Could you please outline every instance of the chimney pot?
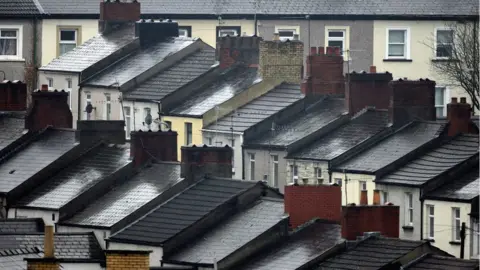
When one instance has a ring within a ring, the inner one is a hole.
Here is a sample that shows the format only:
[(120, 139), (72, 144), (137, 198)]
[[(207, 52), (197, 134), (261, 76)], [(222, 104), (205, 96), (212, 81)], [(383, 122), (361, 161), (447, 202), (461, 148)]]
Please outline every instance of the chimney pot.
[(451, 99), (451, 103), (455, 104), (456, 102), (457, 104), (458, 100), (456, 97), (452, 97)]
[(310, 55), (314, 55), (318, 54), (317, 47), (311, 47), (310, 50)]
[(47, 258), (54, 258), (54, 226), (48, 225), (46, 227), (45, 225), (44, 244), (44, 257)]
[(48, 91), (49, 88), (47, 84), (42, 84), (41, 87), (41, 91)]
[(318, 54), (320, 55), (324, 55), (325, 53), (325, 48), (323, 47), (318, 47)]
[(468, 103), (466, 101), (466, 97), (461, 97), (460, 99), (460, 103), (464, 104)]
[(376, 68), (376, 66), (370, 66), (370, 73), (377, 73)]
[(151, 129), (146, 132), (140, 130), (137, 132), (132, 132), (130, 146), (131, 147), (130, 154), (134, 161), (135, 166), (139, 166), (152, 159), (162, 161), (177, 161), (177, 132), (153, 132)]
[(373, 205), (380, 205), (380, 190), (374, 190)]

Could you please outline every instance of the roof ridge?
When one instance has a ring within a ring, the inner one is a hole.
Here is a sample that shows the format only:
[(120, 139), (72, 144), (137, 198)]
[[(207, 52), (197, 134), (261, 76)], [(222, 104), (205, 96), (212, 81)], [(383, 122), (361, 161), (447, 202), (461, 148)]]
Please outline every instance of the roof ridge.
[(47, 13), (46, 13), (41, 4), (38, 0), (32, 0), (38, 10), (40, 14), (49, 14)]

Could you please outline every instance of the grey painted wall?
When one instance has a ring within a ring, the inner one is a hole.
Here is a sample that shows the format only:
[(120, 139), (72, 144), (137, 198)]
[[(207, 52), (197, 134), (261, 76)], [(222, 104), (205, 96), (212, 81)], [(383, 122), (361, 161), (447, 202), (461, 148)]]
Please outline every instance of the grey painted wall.
[(264, 175), (267, 174), (268, 176), (268, 182), (270, 186), (273, 186), (272, 172), (271, 155), (278, 155), (279, 165), (278, 171), (279, 173), (277, 186), (282, 194), (284, 191), (284, 187), (286, 184), (287, 167), (287, 163), (285, 157), (288, 153), (285, 151), (273, 151), (253, 149), (245, 149), (243, 150), (245, 165), (245, 180), (251, 180), (250, 173), (250, 160), (249, 155), (250, 153), (255, 154), (255, 169), (254, 174), (255, 178), (254, 180), (259, 181), (264, 179)]
[[(305, 56), (307, 56), (309, 52), (309, 47), (314, 47), (325, 46), (325, 26), (349, 26), (349, 40), (350, 58), (351, 60), (350, 69), (358, 71), (363, 70), (368, 70), (373, 63), (373, 20), (310, 20), (310, 42), (308, 33), (309, 25), (308, 20), (259, 20), (258, 32), (260, 36), (267, 40), (271, 40), (275, 31), (275, 26), (300, 26), (300, 31), (299, 38), (305, 45)], [(345, 65), (344, 72), (347, 72), (347, 65)]]

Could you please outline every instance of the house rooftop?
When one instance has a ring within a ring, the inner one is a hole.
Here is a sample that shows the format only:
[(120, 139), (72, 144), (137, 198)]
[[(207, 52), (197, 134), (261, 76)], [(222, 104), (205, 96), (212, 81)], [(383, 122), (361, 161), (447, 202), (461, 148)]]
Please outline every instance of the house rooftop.
[(479, 153), (479, 140), (478, 135), (464, 134), (456, 137), (431, 150), (415, 159), (391, 173), (377, 180), (380, 183), (391, 184), (416, 185), (421, 185), (434, 178), (451, 169)]
[(310, 135), (324, 127), (328, 124), (341, 116), (345, 111), (345, 100), (338, 98), (328, 98), (321, 101), (314, 105), (310, 108), (298, 114), (295, 114), (292, 119), (284, 123), (279, 123), (275, 127), (276, 130), (271, 132), (267, 132), (259, 138), (247, 143), (247, 145), (258, 146), (287, 146)]
[(384, 130), (389, 126), (389, 119), (388, 112), (386, 111), (371, 109), (364, 110), (364, 112), (352, 119), (347, 123), (336, 129), (325, 136), (321, 137), (311, 144), (288, 156), (288, 158), (299, 159), (322, 160), (332, 160), (375, 135)]
[(20, 138), (26, 131), (24, 127), (25, 119), (25, 112), (17, 113), (4, 112), (0, 112), (0, 151), (1, 151), (8, 146), (13, 142)]
[(257, 182), (253, 182), (210, 178), (207, 178), (194, 184), (179, 194), (155, 209), (126, 228), (111, 236), (110, 240), (114, 242), (122, 242), (139, 244), (160, 245), (195, 223), (222, 204), (244, 192), (258, 184)]
[(333, 223), (328, 223), (318, 220), (313, 223), (301, 229), (294, 233), (283, 243), (275, 246), (265, 252), (259, 254), (241, 266), (235, 269), (262, 270), (272, 270), (270, 269), (286, 270), (297, 269), (313, 260), (338, 243), (342, 241), (341, 234), (341, 225)]
[(65, 221), (59, 222), (62, 224), (77, 226), (111, 227), (137, 210), (170, 188), (181, 180), (180, 175), (180, 165), (177, 163), (153, 163), (150, 168), (145, 168), (136, 175), (131, 178), (107, 191), (103, 196), (91, 203), (84, 209)]
[(443, 270), (448, 270), (452, 269), (459, 270), (474, 270), (479, 268), (479, 260), (468, 260), (451, 257), (441, 256), (428, 253), (418, 259), (407, 265), (402, 268), (407, 270), (426, 270), (430, 269)]
[(25, 233), (29, 233), (44, 232), (44, 223), (42, 218), (14, 219), (10, 218), (8, 219), (0, 219), (0, 234), (8, 234)]
[(230, 132), (232, 127), (234, 132), (242, 132), (256, 124), (281, 110), (304, 97), (300, 90), (300, 84), (291, 84), (283, 83), (265, 94), (251, 101), (216, 121), (203, 129), (208, 130), (226, 131)]
[(215, 62), (215, 50), (209, 46), (191, 54), (167, 69), (160, 72), (124, 94), (125, 99), (142, 100), (153, 100), (158, 101), (163, 99), (164, 97), (178, 89), (190, 83), (195, 79), (211, 69)]
[(448, 183), (438, 187), (434, 190), (425, 194), (425, 198), (428, 199), (444, 200), (453, 201), (464, 201), (469, 202), (479, 195), (478, 191), (480, 187), (479, 169), (477, 165), (469, 172), (460, 177), (456, 177)]
[(126, 165), (130, 162), (129, 150), (123, 147), (112, 145), (100, 145), (83, 156), (72, 165), (68, 166), (45, 182), (34, 189), (26, 196), (19, 199), (15, 206), (20, 208), (24, 207), (28, 208), (59, 209), (66, 204), (81, 194), (87, 191), (102, 180)]
[(40, 5), (37, 0), (10, 0), (8, 1), (0, 1), (0, 17), (32, 17), (37, 16), (43, 13), (43, 9)]
[(284, 212), (284, 207), (283, 200), (263, 198), (259, 200), (250, 208), (239, 212), (217, 226), (208, 231), (205, 235), (200, 236), (195, 240), (191, 241), (187, 246), (165, 260), (169, 261), (184, 262), (204, 264), (212, 264), (216, 261), (219, 262), (242, 247), (248, 244), (256, 238), (263, 234), (283, 220), (288, 219)]
[(42, 258), (43, 256), (41, 252), (37, 247), (32, 248), (4, 250), (0, 252), (0, 269), (17, 270), (27, 270), (27, 263), (23, 258)]
[(369, 149), (359, 154), (334, 168), (334, 171), (354, 171), (359, 172), (374, 173), (423, 145), (438, 137), (443, 130), (444, 125), (433, 122), (413, 122), (378, 143)]

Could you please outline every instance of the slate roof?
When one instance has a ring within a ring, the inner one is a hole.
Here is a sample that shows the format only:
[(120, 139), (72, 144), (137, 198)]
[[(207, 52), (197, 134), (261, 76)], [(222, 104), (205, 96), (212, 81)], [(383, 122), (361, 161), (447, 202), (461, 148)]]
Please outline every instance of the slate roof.
[(46, 182), (40, 185), (16, 203), (16, 207), (22, 207), (50, 209), (58, 209), (60, 208), (105, 178), (130, 162), (129, 150), (121, 147), (102, 145), (86, 154), (72, 165), (65, 168), (60, 172), (52, 177)]
[[(86, 41), (81, 45), (53, 60), (46, 65), (41, 67), (40, 70), (75, 72), (81, 72), (104, 58), (119, 50), (131, 42), (135, 40), (133, 25), (128, 25), (130, 26), (114, 31), (107, 35), (98, 34), (98, 35)], [(62, 6), (63, 2), (58, 1), (57, 5)], [(77, 6), (79, 4), (73, 4), (73, 6)]]
[(113, 64), (103, 71), (87, 81), (86, 81), (84, 85), (108, 87), (113, 85), (120, 86), (160, 63), (167, 57), (178, 52), (194, 43), (197, 39), (186, 37), (173, 37), (144, 48), (142, 48), (126, 57), (120, 61)]
[(470, 201), (479, 195), (478, 191), (480, 187), (480, 183), (479, 172), (478, 167), (474, 168), (471, 169), (473, 170), (458, 178), (455, 177), (451, 182), (444, 185), (438, 187), (434, 190), (425, 194), (425, 198), (439, 199), (452, 200), (465, 201), (469, 202)]
[(10, 234), (21, 233), (44, 232), (44, 224), (43, 219), (39, 218), (25, 219), (13, 219), (0, 219), (0, 234), (5, 234), (9, 233)]
[(413, 263), (403, 267), (403, 269), (416, 270), (429, 270), (427, 269), (436, 270), (449, 270), (453, 269), (458, 270), (471, 270), (478, 269), (479, 265), (479, 260), (470, 260), (460, 259), (452, 257), (448, 257), (430, 254), (426, 254), (417, 260)]
[(7, 160), (0, 164), (0, 193), (7, 193), (37, 173), (51, 163), (59, 158), (74, 147), (75, 139), (75, 134), (73, 130), (63, 130), (47, 129), (45, 132), (23, 149), (7, 159)]
[[(187, 0), (180, 2), (165, 0), (146, 0), (141, 2), (141, 14), (220, 14), (224, 15), (235, 14), (254, 14), (256, 10), (258, 14), (265, 14), (304, 15), (308, 14), (315, 15), (397, 15), (401, 16), (412, 15), (434, 15), (438, 16), (445, 15), (476, 15), (478, 10), (478, 2), (474, 0), (463, 0), (457, 5), (449, 0), (440, 0), (436, 1), (426, 0), (410, 0), (406, 2), (389, 0), (385, 1), (379, 0), (358, 1), (352, 0), (328, 0), (320, 2), (316, 0), (299, 0), (294, 2), (286, 0), (265, 0), (259, 1), (255, 9), (255, 1), (229, 0), (211, 0), (207, 1)], [(79, 2), (75, 0), (39, 0), (47, 13), (54, 14), (99, 14), (99, 3), (95, 0), (87, 0)]]
[(177, 107), (168, 113), (172, 115), (191, 116), (201, 117), (205, 113), (216, 106), (232, 98), (250, 87), (261, 80), (257, 73), (257, 69), (253, 68), (238, 67), (232, 69), (222, 76), (220, 76), (212, 83), (198, 91), (192, 96), (176, 106)]
[(0, 113), (0, 151), (2, 150), (13, 142), (20, 138), (25, 130), (24, 125), (25, 122), (24, 115), (15, 114), (7, 113)]
[(332, 223), (325, 223), (321, 221), (316, 222), (302, 229), (295, 233), (286, 241), (282, 244), (276, 246), (263, 253), (259, 253), (256, 257), (250, 259), (243, 265), (234, 269), (239, 270), (243, 269), (247, 270), (269, 270), (273, 269), (282, 270), (289, 270), (296, 269), (311, 261), (338, 243), (342, 241), (341, 234), (341, 225)]
[(119, 241), (123, 242), (144, 243), (154, 245), (160, 245), (188, 227), (201, 219), (209, 213), (230, 199), (258, 184), (256, 182), (220, 179), (204, 179), (190, 187), (170, 200), (161, 205), (134, 223), (110, 237), (113, 242)]
[(479, 153), (479, 140), (478, 135), (467, 134), (458, 136), (453, 139), (446, 142), (436, 148), (431, 150), (391, 173), (377, 180), (379, 183), (417, 185), (421, 185), (470, 158)]
[(252, 126), (274, 114), (304, 97), (300, 90), (300, 84), (291, 84), (283, 83), (265, 94), (251, 101), (245, 105), (237, 109), (210, 125), (204, 128), (207, 130), (230, 131), (233, 123), (233, 131), (238, 132), (243, 132)]
[(208, 47), (191, 54), (167, 69), (153, 76), (130, 91), (124, 93), (125, 99), (130, 99), (153, 100), (159, 101), (167, 95), (184, 86), (209, 70), (215, 62), (215, 49)]
[(88, 226), (110, 227), (135, 211), (180, 181), (180, 165), (176, 163), (159, 163), (143, 170), (132, 178), (121, 184), (112, 188), (101, 197), (91, 203), (83, 210), (73, 216), (60, 224), (68, 224)]
[(32, 17), (40, 15), (43, 11), (42, 7), (39, 4), (37, 0), (9, 0), (7, 1), (0, 1), (0, 17)]
[(343, 154), (354, 147), (382, 131), (389, 125), (389, 117), (387, 111), (368, 109), (363, 113), (352, 119), (347, 123), (328, 134), (320, 138), (314, 142), (292, 154), (287, 158), (302, 159), (327, 160), (331, 160)]
[(337, 99), (327, 99), (322, 101), (313, 108), (309, 110), (304, 111), (299, 114), (294, 115), (293, 119), (284, 123), (278, 123), (275, 132), (267, 132), (259, 138), (247, 143), (248, 145), (281, 146), (287, 146), (307, 136), (324, 127), (331, 122), (341, 116), (341, 114), (345, 112), (345, 105), (344, 107), (345, 100), (336, 98)]
[(349, 170), (360, 171), (370, 173), (374, 173), (378, 170), (386, 166), (405, 155), (437, 137), (443, 129), (443, 125), (441, 124), (429, 122), (412, 122), (412, 123), (383, 140), (371, 148), (359, 154), (351, 159), (333, 169), (337, 171)]
[(381, 267), (393, 262), (412, 251), (418, 247), (427, 243), (422, 241), (414, 241), (391, 238), (370, 238), (359, 242), (356, 246), (329, 259), (322, 263), (317, 269), (320, 270), (326, 270), (333, 269), (338, 270), (342, 269), (355, 270), (359, 269), (366, 270), (376, 270), (381, 268)]
[[(0, 254), (0, 269), (17, 270), (27, 270), (27, 263), (23, 258), (42, 258), (43, 256), (40, 250), (36, 248), (31, 248), (7, 250), (3, 250)], [(10, 255), (14, 253), (16, 255)]]

